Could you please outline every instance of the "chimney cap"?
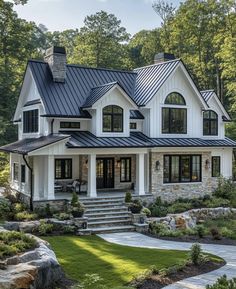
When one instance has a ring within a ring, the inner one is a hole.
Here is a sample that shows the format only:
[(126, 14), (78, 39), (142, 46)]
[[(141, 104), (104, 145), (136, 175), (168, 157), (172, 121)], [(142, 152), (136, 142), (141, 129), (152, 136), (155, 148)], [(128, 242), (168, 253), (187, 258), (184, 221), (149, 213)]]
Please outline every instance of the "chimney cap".
[(175, 58), (174, 54), (162, 52), (160, 53), (155, 54), (154, 61), (156, 63), (164, 62), (167, 61), (171, 60), (175, 60)]
[(65, 47), (53, 46), (49, 48), (46, 50), (46, 56), (56, 53), (58, 54), (62, 54), (66, 55), (66, 51)]

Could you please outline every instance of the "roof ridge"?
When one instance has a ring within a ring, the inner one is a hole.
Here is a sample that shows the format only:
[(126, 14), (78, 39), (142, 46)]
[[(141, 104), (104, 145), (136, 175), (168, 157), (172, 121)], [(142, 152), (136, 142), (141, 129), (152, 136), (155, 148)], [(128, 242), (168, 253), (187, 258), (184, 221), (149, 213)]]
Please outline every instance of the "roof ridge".
[(125, 73), (136, 74), (136, 72), (127, 70), (123, 70), (108, 68), (92, 67), (84, 65), (74, 64), (67, 64), (67, 66), (69, 66), (79, 68), (89, 69), (100, 70), (112, 71), (117, 72)]
[(94, 89), (106, 86), (114, 84), (114, 85), (119, 83), (117, 82), (119, 81), (113, 81), (115, 82), (111, 82), (107, 83), (97, 86), (91, 88), (91, 90), (95, 90)]
[[(82, 68), (89, 69), (102, 70), (118, 72), (125, 73), (135, 74), (137, 73), (131, 70), (127, 70), (107, 68), (96, 67), (92, 67), (84, 65), (76, 64), (68, 64), (68, 63), (65, 65), (77, 68)], [(46, 64), (48, 63), (43, 60), (37, 59), (29, 59), (28, 62), (37, 62), (45, 64)]]
[(215, 92), (215, 90), (213, 89), (209, 89), (207, 90), (203, 90), (199, 91), (202, 93), (207, 92)]
[(134, 71), (139, 70), (155, 66), (157, 66), (172, 62), (177, 62), (182, 60), (179, 58), (176, 59), (167, 61), (166, 61), (158, 63), (145, 66), (136, 68), (132, 71), (136, 72)]

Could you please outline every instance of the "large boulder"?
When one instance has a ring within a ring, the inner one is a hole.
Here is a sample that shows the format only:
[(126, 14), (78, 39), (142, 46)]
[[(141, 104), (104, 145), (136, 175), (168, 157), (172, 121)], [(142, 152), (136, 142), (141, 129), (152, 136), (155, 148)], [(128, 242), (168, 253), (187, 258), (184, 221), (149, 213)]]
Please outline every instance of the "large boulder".
[(60, 283), (63, 278), (64, 280), (64, 274), (60, 266), (54, 253), (47, 242), (36, 237), (32, 236), (36, 239), (37, 243), (37, 247), (33, 250), (24, 253), (19, 255), (8, 258), (5, 260), (5, 264), (0, 269), (0, 289), (43, 289), (48, 289), (55, 288), (54, 285)]

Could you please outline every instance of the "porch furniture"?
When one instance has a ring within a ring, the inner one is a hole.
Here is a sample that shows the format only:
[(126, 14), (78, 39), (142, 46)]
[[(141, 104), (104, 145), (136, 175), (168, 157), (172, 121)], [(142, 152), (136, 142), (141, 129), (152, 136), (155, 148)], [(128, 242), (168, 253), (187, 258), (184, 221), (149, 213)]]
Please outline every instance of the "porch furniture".
[(59, 182), (55, 182), (54, 186), (54, 190), (55, 192), (59, 192), (63, 191), (63, 187)]
[(81, 180), (80, 183), (80, 192), (87, 192), (87, 181), (85, 181)]
[(74, 192), (79, 193), (80, 191), (80, 182), (78, 180), (74, 180), (71, 184), (67, 184), (66, 187), (67, 190), (73, 192), (71, 191), (76, 191)]

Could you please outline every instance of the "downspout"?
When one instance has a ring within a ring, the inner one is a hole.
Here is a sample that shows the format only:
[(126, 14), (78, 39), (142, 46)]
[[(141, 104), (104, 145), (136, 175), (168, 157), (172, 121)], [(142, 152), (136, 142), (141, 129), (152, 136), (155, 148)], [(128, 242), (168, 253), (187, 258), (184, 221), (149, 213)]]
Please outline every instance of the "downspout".
[(54, 128), (53, 130), (54, 121), (54, 117), (51, 122), (51, 134), (53, 134)]
[(24, 153), (23, 155), (23, 159), (30, 172), (30, 210), (33, 211), (33, 170), (30, 166), (27, 160), (26, 159)]

